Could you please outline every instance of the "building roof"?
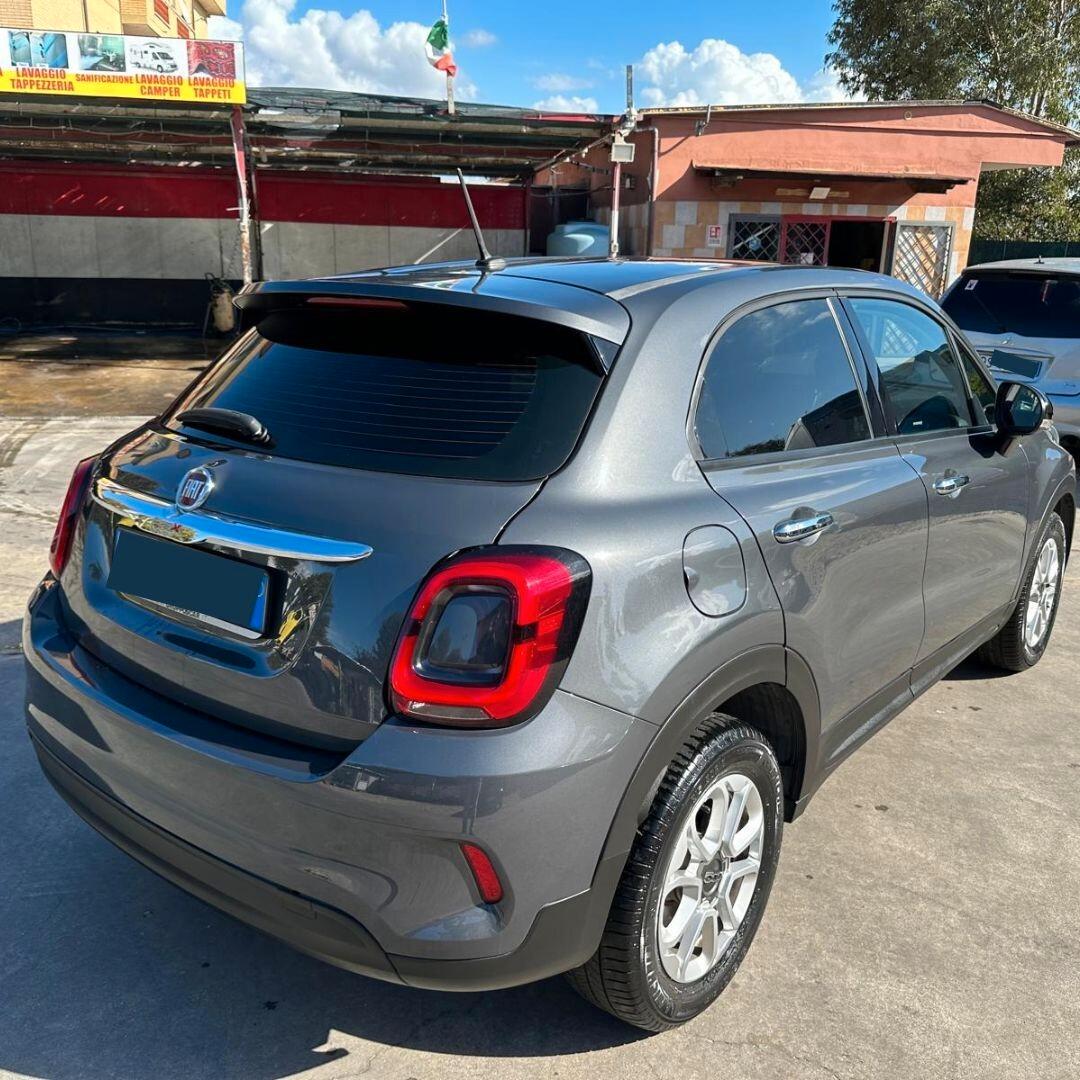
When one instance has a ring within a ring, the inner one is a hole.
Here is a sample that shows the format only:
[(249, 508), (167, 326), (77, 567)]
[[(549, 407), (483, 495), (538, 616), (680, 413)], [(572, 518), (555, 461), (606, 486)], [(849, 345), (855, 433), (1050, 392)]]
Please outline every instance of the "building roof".
[(757, 104), (670, 106), (641, 109), (641, 114), (647, 116), (694, 115), (708, 112), (718, 115), (732, 112), (749, 113), (753, 112), (812, 111), (834, 110), (839, 112), (880, 109), (930, 110), (945, 108), (983, 107), (1027, 121), (1067, 137), (1067, 145), (1080, 144), (1080, 131), (1059, 123), (999, 104), (987, 99), (913, 99), (909, 100), (773, 103)]
[[(366, 172), (379, 171), (430, 173), (462, 168), (466, 172), (516, 179), (529, 178), (538, 166), (560, 153), (579, 151), (611, 130), (611, 117), (598, 114), (564, 114), (486, 104), (460, 103), (451, 117), (444, 101), (313, 89), (249, 87), (245, 115), (255, 163), (276, 168)], [(228, 108), (119, 99), (78, 99), (21, 95), (0, 97), (0, 156), (122, 163), (233, 165)]]

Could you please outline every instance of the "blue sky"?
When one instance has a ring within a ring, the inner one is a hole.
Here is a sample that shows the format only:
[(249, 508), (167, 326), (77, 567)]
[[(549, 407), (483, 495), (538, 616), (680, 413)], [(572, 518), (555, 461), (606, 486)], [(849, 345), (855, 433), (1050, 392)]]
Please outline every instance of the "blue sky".
[[(833, 77), (821, 71), (832, 17), (830, 0), (726, 4), (682, 0), (668, 4), (620, 3), (615, 0), (547, 0), (527, 5), (486, 0), (450, 0), (450, 21), (461, 97), (506, 104), (620, 111), (623, 103), (623, 65), (635, 62), (638, 104), (834, 99), (839, 94)], [(376, 0), (229, 0), (229, 20), (215, 20), (214, 32), (220, 36), (242, 36), (247, 45), (249, 80), (252, 84), (318, 86), (433, 96), (439, 91), (438, 74), (425, 67), (422, 51), (424, 29), (440, 14), (441, 3)]]

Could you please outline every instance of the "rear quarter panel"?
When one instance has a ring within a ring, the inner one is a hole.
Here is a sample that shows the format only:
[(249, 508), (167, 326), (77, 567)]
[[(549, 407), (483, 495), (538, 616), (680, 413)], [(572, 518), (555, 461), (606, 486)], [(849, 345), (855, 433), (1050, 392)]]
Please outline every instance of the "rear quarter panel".
[[(761, 645), (783, 645), (783, 616), (753, 535), (740, 516), (710, 488), (691, 453), (685, 429), (693, 387), (705, 345), (726, 310), (716, 287), (697, 286), (657, 304), (647, 294), (631, 307), (633, 330), (615, 363), (578, 452), (570, 462), (511, 523), (501, 538), (503, 542), (555, 544), (573, 549), (587, 559), (593, 571), (592, 592), (581, 635), (562, 682), (563, 689), (661, 725), (699, 684), (728, 660)], [(683, 575), (683, 546), (689, 532), (704, 525), (724, 526), (738, 538), (746, 570), (747, 596), (739, 608), (722, 616), (706, 616), (691, 603)]]
[(1039, 430), (1024, 438), (1022, 442), (1023, 450), (1029, 461), (1031, 480), (1030, 515), (1025, 548), (1024, 567), (1027, 562), (1046, 517), (1064, 496), (1071, 496), (1075, 503), (1076, 485), (1076, 467), (1072, 455), (1062, 447), (1050, 430), (1050, 426), (1045, 423)]

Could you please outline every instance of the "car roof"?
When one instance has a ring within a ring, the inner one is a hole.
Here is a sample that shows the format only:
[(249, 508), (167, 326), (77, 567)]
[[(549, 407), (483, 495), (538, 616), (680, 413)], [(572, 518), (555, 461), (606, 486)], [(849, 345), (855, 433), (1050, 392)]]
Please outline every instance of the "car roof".
[(683, 295), (705, 289), (716, 293), (708, 308), (715, 316), (749, 301), (799, 290), (841, 288), (881, 289), (923, 299), (923, 293), (894, 278), (852, 269), (730, 261), (635, 258), (545, 258), (496, 259), (487, 269), (470, 260), (380, 269), (304, 280), (264, 281), (245, 287), (235, 300), (244, 328), (255, 324), (272, 311), (307, 303), (312, 295), (382, 298), (478, 307), (560, 323), (619, 345), (627, 338), (632, 320), (645, 330)]
[(1000, 272), (1008, 271), (1051, 274), (1065, 274), (1080, 275), (1080, 258), (1060, 257), (1039, 257), (1035, 258), (1004, 260), (977, 264), (967, 267), (964, 272), (965, 276), (982, 271)]
[[(525, 279), (582, 289), (620, 300), (636, 295), (664, 290), (682, 291), (685, 286), (706, 277), (712, 282), (750, 277), (759, 278), (761, 292), (781, 291), (795, 287), (852, 287), (874, 285), (891, 287), (904, 292), (912, 291), (909, 286), (892, 277), (853, 269), (717, 259), (684, 259), (641, 257), (527, 257), (500, 260), (501, 265), (490, 273), (490, 277)], [(479, 278), (486, 276), (473, 261), (456, 261), (345, 274), (322, 280), (366, 282), (381, 280), (403, 285), (427, 284), (435, 277), (467, 275)]]

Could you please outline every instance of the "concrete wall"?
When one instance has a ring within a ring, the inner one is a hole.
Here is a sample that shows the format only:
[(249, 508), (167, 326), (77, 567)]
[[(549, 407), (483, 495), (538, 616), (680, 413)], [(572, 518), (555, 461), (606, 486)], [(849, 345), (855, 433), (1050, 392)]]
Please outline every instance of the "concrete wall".
[[(975, 217), (974, 196), (971, 205), (947, 204), (944, 196), (911, 195), (905, 200), (882, 203), (852, 202), (804, 202), (736, 199), (662, 200), (656, 204), (653, 255), (693, 258), (724, 258), (729, 252), (729, 221), (734, 214), (813, 217), (890, 219), (900, 223), (925, 224), (948, 224), (952, 226), (948, 273), (950, 281), (966, 266)], [(713, 232), (714, 246), (707, 245), (708, 229), (712, 225), (719, 226), (718, 232)]]
[[(0, 279), (18, 277), (89, 278), (202, 279), (207, 273), (234, 280), (241, 276), (238, 227), (235, 219), (122, 218), (33, 215), (0, 215)], [(344, 273), (376, 267), (476, 257), (476, 246), (470, 229), (340, 225), (290, 222), (262, 222), (264, 274), (267, 279), (296, 278)], [(485, 235), (492, 253), (514, 257), (523, 253), (524, 234), (521, 230), (486, 229)]]
[[(129, 321), (201, 321), (207, 274), (234, 280), (242, 277), (235, 183), (228, 170), (130, 169), (0, 165), (0, 315), (29, 323), (92, 318), (97, 294), (114, 321), (124, 306), (119, 297), (145, 295), (156, 299), (130, 303)], [(459, 191), (431, 180), (346, 178), (308, 174), (258, 174), (265, 277), (270, 279), (318, 276), (395, 265), (475, 257), (476, 249)], [(523, 188), (474, 184), (472, 194), (489, 247), (496, 254), (515, 256), (525, 253), (525, 194)]]
[[(850, 108), (713, 110), (703, 134), (696, 135), (696, 124), (704, 119), (704, 113), (645, 116), (660, 132), (658, 196), (679, 199), (696, 198), (709, 181), (702, 169), (719, 168), (798, 174), (956, 178), (975, 181), (985, 167), (1057, 166), (1062, 162), (1066, 136), (1035, 122), (978, 104), (927, 106), (901, 104)], [(646, 141), (639, 135), (640, 154)]]

